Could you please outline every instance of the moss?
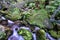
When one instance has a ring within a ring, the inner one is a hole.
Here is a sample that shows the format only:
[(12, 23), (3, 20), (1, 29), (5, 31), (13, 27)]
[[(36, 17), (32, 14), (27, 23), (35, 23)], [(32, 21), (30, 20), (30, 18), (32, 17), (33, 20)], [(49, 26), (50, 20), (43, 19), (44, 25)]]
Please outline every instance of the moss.
[(56, 31), (52, 30), (50, 30), (49, 33), (50, 33), (52, 37), (56, 38), (60, 38), (60, 35), (58, 31), (58, 35)]
[(60, 31), (58, 31), (58, 38), (60, 38)]
[(5, 17), (10, 19), (13, 20), (17, 20), (21, 18), (21, 14), (19, 9), (15, 7), (10, 7), (6, 16)]
[(23, 36), (25, 40), (31, 40), (32, 39), (32, 35), (31, 32), (27, 31), (29, 30), (24, 29), (20, 29), (18, 32), (18, 34)]
[(29, 17), (27, 20), (30, 24), (39, 25), (41, 27), (39, 28), (44, 28), (45, 26), (43, 23), (46, 18), (47, 20), (48, 16), (47, 11), (44, 9), (40, 9), (42, 10), (32, 10), (30, 14), (33, 14), (30, 16)]
[(45, 33), (45, 31), (41, 29), (42, 30), (38, 30), (36, 33), (37, 37), (37, 40), (46, 40)]
[(0, 32), (0, 39), (6, 38), (6, 36), (5, 32), (1, 31)]
[(60, 4), (60, 1), (58, 0), (51, 0), (50, 2), (49, 0), (49, 5), (46, 6), (46, 8), (48, 12), (52, 12), (53, 13), (57, 8)]

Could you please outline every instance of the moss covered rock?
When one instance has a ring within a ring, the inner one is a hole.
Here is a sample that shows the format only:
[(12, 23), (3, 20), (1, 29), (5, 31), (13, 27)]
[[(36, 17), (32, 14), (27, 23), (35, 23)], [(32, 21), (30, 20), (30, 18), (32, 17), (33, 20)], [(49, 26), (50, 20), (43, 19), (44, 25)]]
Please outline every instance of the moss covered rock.
[(17, 20), (21, 18), (21, 14), (19, 9), (16, 7), (10, 7), (8, 11), (6, 16), (5, 17), (12, 20)]
[(0, 40), (6, 37), (6, 35), (5, 31), (4, 26), (0, 25)]
[(32, 35), (31, 32), (25, 29), (20, 29), (18, 32), (18, 34), (23, 36), (25, 40), (31, 40), (32, 39)]
[(45, 33), (45, 31), (41, 29), (42, 30), (38, 30), (36, 33), (37, 37), (37, 40), (46, 40)]
[(57, 33), (56, 31), (52, 30), (50, 30), (49, 33), (50, 33), (52, 37), (56, 38), (60, 38), (60, 33), (59, 35), (60, 32)]
[(60, 4), (60, 1), (58, 0), (50, 0), (49, 3), (50, 4), (46, 6), (46, 8), (48, 12), (52, 12), (53, 13), (57, 8)]
[(48, 14), (46, 10), (44, 9), (40, 9), (42, 10), (33, 10), (30, 12), (31, 16), (28, 16), (30, 17), (26, 20), (31, 24), (38, 25), (41, 27), (39, 28), (44, 28), (46, 26), (42, 23), (44, 23), (44, 20), (48, 18)]

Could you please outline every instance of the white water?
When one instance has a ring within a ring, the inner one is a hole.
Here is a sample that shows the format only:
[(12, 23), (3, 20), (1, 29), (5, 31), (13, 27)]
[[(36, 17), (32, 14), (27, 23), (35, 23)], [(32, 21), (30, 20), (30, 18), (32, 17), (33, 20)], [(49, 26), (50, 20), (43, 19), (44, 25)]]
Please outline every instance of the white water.
[(36, 33), (32, 33), (33, 39), (34, 40), (36, 40)]
[[(15, 27), (11, 30), (13, 30), (13, 34), (7, 39), (9, 40), (24, 40), (24, 39), (20, 34), (19, 36), (16, 30), (14, 30), (18, 27), (14, 25), (13, 27)], [(15, 38), (14, 39), (14, 37), (15, 37)], [(11, 38), (12, 38), (13, 39), (11, 39)]]
[(56, 40), (50, 36), (50, 34), (46, 33), (46, 38), (50, 40)]

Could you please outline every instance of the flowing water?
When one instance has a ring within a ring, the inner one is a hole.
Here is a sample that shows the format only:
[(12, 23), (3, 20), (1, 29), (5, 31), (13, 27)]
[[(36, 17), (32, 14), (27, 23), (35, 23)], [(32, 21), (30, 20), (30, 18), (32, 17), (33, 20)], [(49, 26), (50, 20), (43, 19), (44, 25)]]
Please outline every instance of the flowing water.
[[(33, 33), (31, 32), (31, 29), (29, 27), (23, 26), (20, 27), (17, 25), (16, 24), (15, 25), (13, 21), (10, 20), (8, 20), (8, 25), (13, 25), (11, 28), (12, 31), (13, 31), (13, 34), (8, 38), (8, 40), (24, 40), (23, 36), (19, 35), (18, 34), (17, 32), (19, 29), (22, 29), (22, 28), (30, 31), (30, 32), (32, 33), (33, 39), (32, 40), (37, 40), (37, 38), (36, 38), (36, 33)], [(54, 38), (52, 38), (49, 33), (46, 33), (46, 38), (50, 40), (56, 40)], [(34, 32), (41, 29), (39, 27), (35, 27)], [(0, 17), (5, 20), (5, 18), (4, 17)], [(59, 38), (58, 40), (60, 40)], [(16, 29), (18, 29), (16, 30)], [(14, 25), (13, 24), (14, 24)]]
[(32, 33), (33, 37), (33, 40), (36, 40), (36, 33)]
[[(10, 40), (24, 40), (23, 36), (19, 35), (18, 34), (16, 29), (15, 31), (16, 27), (18, 30), (22, 28), (27, 30), (31, 31), (30, 28), (24, 26), (19, 28), (19, 26), (18, 25), (14, 25), (12, 26), (13, 34), (7, 39)], [(55, 40), (55, 39), (51, 37), (49, 33), (46, 33), (46, 38), (50, 40)], [(36, 40), (36, 33), (32, 33), (33, 39), (34, 40)], [(36, 27), (34, 31), (41, 29), (37, 27)], [(12, 24), (12, 21), (8, 21), (11, 22)]]
[[(24, 29), (31, 31), (30, 28), (24, 26), (19, 28), (17, 25), (13, 25), (12, 27), (13, 33), (8, 39), (9, 40), (24, 40), (23, 36), (19, 35), (18, 34), (16, 29), (15, 31), (16, 28), (19, 29), (23, 28)], [(36, 40), (36, 33), (32, 33), (33, 39), (34, 40)], [(40, 29), (36, 27), (35, 30)], [(10, 21), (8, 21), (12, 23), (14, 22)]]
[(24, 40), (24, 38), (20, 35), (18, 35), (17, 30), (14, 29), (18, 28), (16, 29), (20, 28), (16, 25), (11, 26), (13, 27), (12, 30), (13, 30), (13, 34), (7, 39), (10, 40)]
[(49, 33), (46, 33), (46, 38), (50, 40), (55, 40), (55, 39), (51, 37)]

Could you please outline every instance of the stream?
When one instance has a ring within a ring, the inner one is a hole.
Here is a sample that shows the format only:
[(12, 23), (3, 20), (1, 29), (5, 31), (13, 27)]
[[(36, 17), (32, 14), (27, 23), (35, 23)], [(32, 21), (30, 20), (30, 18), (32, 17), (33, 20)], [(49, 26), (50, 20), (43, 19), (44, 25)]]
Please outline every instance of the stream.
[[(24, 28), (23, 29), (29, 30), (29, 31), (32, 33), (32, 37), (34, 38), (32, 40), (37, 40), (36, 36), (37, 36), (35, 32), (33, 33), (31, 32), (31, 29), (29, 27), (23, 26), (20, 27), (18, 25), (14, 24), (14, 22), (10, 20), (8, 20), (8, 25), (12, 26), (11, 29), (13, 31), (13, 34), (8, 38), (8, 40), (24, 40), (24, 37), (22, 35), (18, 35), (17, 31), (20, 29)], [(49, 39), (49, 40), (55, 40), (54, 38), (51, 37), (49, 33), (46, 32), (46, 35), (45, 35), (47, 39)], [(34, 31), (36, 31), (36, 30), (40, 30), (40, 28), (39, 27), (35, 27)], [(1, 17), (2, 20), (5, 20), (5, 18), (4, 17)], [(59, 38), (58, 40), (60, 40)], [(12, 25), (13, 25), (13, 26)], [(17, 29), (17, 30), (16, 30)]]
[[(1, 36), (0, 40), (60, 40), (60, 13), (59, 15), (60, 11), (59, 13), (60, 9), (60, 1), (58, 0), (0, 0), (0, 26), (1, 24), (0, 28), (1, 26), (0, 30), (4, 32), (5, 33), (4, 35), (1, 31), (0, 34), (0, 38)], [(36, 19), (35, 17), (36, 15)]]
[[(30, 31), (30, 28), (24, 26), (19, 28), (18, 25), (14, 25), (12, 26), (13, 34), (7, 39), (10, 40), (24, 40), (23, 36), (19, 35), (18, 36), (17, 30), (14, 29), (18, 28), (18, 30), (22, 28)], [(51, 37), (49, 33), (46, 33), (46, 35), (47, 39), (51, 40), (55, 40), (55, 39)], [(33, 39), (34, 40), (36, 40), (36, 33), (32, 33)], [(34, 31), (41, 29), (37, 27), (36, 27)], [(11, 22), (13, 23), (12, 20)]]

